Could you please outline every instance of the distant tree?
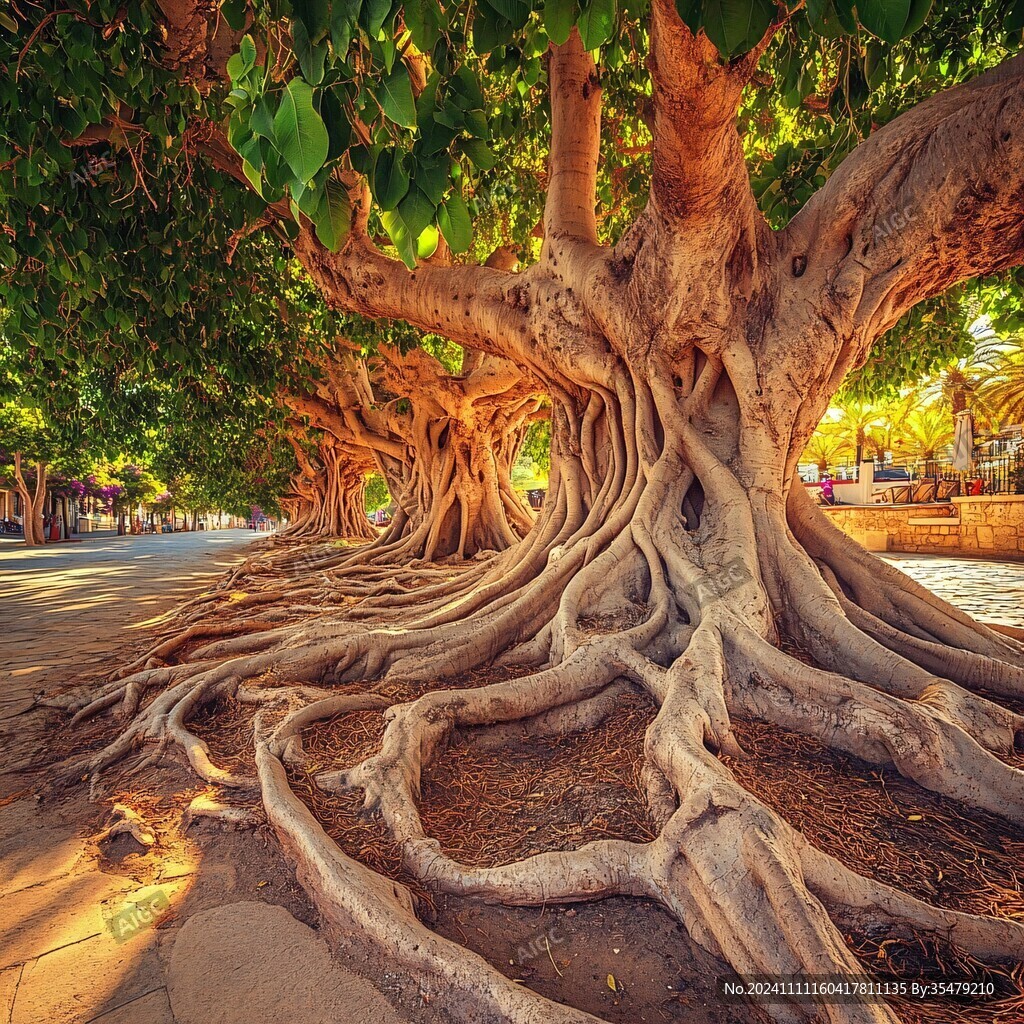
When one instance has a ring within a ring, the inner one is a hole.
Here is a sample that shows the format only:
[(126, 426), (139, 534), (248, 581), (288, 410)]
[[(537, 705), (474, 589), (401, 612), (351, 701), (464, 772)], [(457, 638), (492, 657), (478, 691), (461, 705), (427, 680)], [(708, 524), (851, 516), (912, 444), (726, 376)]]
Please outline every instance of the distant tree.
[(804, 452), (802, 461), (812, 461), (816, 466), (820, 474), (837, 464), (841, 460), (852, 460), (856, 450), (844, 433), (833, 424), (823, 423), (810, 438)]
[(899, 433), (894, 442), (894, 450), (905, 458), (925, 460), (934, 460), (938, 453), (952, 444), (954, 436), (954, 425), (947, 410), (941, 405), (935, 404), (913, 409), (899, 428)]
[(978, 389), (986, 407), (992, 410), (993, 415), (1006, 425), (1024, 424), (1024, 341), (1020, 338), (1006, 339), (1004, 349), (996, 356), (988, 372), (980, 381)]

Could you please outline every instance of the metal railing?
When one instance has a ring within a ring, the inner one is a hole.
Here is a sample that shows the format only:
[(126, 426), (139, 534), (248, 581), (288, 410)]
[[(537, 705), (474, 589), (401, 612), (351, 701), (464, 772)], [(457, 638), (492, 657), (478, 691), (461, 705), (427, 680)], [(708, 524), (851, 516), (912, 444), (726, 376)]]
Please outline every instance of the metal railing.
[[(918, 484), (929, 480), (957, 482), (961, 484), (961, 493), (969, 493), (971, 483), (980, 480), (982, 484), (981, 494), (1024, 494), (1024, 444), (1019, 444), (1013, 449), (990, 454), (982, 451), (977, 452), (969, 472), (962, 472), (952, 468), (951, 453), (944, 453), (942, 457), (930, 460), (917, 460), (912, 462), (876, 463), (876, 475), (884, 471), (901, 470), (906, 472), (905, 478), (883, 480), (887, 487), (903, 484)], [(836, 468), (833, 474), (837, 479), (856, 480), (860, 477), (856, 466), (848, 465)], [(884, 482), (876, 476), (876, 489)]]
[(960, 472), (954, 469), (950, 461), (935, 461), (924, 464), (922, 477), (964, 482), (982, 480), (984, 494), (1024, 494), (1024, 448), (1020, 448), (1014, 453), (1005, 453), (993, 456), (981, 455), (975, 459), (970, 472)]

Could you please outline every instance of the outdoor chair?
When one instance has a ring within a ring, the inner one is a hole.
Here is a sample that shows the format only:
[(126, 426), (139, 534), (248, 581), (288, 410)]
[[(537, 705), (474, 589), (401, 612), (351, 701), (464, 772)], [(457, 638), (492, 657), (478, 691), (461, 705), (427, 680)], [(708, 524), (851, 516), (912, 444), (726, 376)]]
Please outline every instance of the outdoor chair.
[(927, 503), (934, 499), (936, 492), (936, 485), (935, 481), (924, 481), (914, 488), (913, 495), (910, 500), (913, 503)]
[(935, 497), (937, 501), (949, 501), (951, 498), (960, 496), (960, 481), (942, 480), (939, 481)]
[(909, 485), (902, 485), (889, 488), (883, 492), (883, 499), (885, 503), (892, 504), (898, 504), (909, 503), (911, 499), (911, 489)]

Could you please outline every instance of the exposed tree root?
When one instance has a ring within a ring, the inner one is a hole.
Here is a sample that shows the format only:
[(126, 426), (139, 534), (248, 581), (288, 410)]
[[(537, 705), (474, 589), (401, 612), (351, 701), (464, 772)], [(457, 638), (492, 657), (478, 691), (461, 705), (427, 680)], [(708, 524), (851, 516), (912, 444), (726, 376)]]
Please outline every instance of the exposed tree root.
[[(363, 942), (423, 978), (423, 997), (501, 1021), (584, 1021), (588, 1015), (545, 1001), (418, 923), (409, 890), (343, 855), (292, 789), (285, 767), (302, 766), (302, 732), (339, 714), (374, 710), (385, 718), (381, 746), (355, 765), (319, 772), (312, 781), (325, 793), (357, 794), (391, 836), (408, 877), (421, 887), (518, 906), (587, 900), (615, 894), (653, 898), (738, 973), (796, 975), (857, 974), (861, 969), (841, 930), (852, 920), (880, 931), (924, 933), (986, 961), (1024, 960), (1024, 925), (935, 907), (847, 869), (822, 852), (739, 782), (719, 756), (743, 756), (731, 723), (733, 714), (774, 723), (903, 774), (925, 788), (1020, 823), (1024, 817), (1024, 774), (1005, 761), (1024, 729), (1024, 718), (994, 702), (993, 695), (1018, 693), (1016, 647), (918, 595), (899, 575), (880, 574), (863, 605), (849, 579), (862, 569), (859, 559), (807, 540), (809, 515), (751, 497), (700, 433), (684, 425), (661, 438), (656, 402), (678, 403), (668, 388), (644, 397), (622, 380), (583, 403), (555, 407), (562, 454), (543, 517), (520, 545), (488, 561), (455, 567), (405, 564), (390, 580), (376, 544), (301, 562), (300, 548), (282, 549), (276, 573), (287, 563), (302, 582), (319, 575), (351, 602), (348, 615), (329, 612), (278, 624), (272, 600), (161, 642), (168, 656), (191, 648), (183, 664), (139, 670), (96, 694), (78, 719), (120, 704), (126, 731), (87, 762), (94, 777), (137, 746), (181, 750), (200, 778), (243, 797), (258, 790), (270, 821), (338, 942)], [(467, 866), (444, 853), (419, 816), (422, 774), (458, 734), (488, 746), (591, 729), (619, 710), (626, 687), (639, 687), (658, 708), (644, 742), (646, 800), (658, 835), (651, 841), (604, 840), (488, 867)], [(221, 768), (189, 722), (217, 701), (233, 697), (254, 704), (255, 775)], [(773, 1004), (776, 1020), (879, 1024), (898, 1020), (888, 1004)], [(536, 669), (502, 682), (459, 688), (444, 681), (499, 660)], [(936, 616), (924, 636), (888, 622), (910, 620), (922, 600)], [(970, 634), (973, 646), (939, 659), (941, 630)], [(715, 394), (721, 368), (708, 361), (692, 393)], [(599, 449), (582, 441), (611, 422), (630, 424)], [(809, 665), (778, 648), (780, 637), (798, 642), (817, 662)], [(360, 624), (373, 611), (376, 629)]]
[(112, 809), (113, 822), (91, 837), (91, 842), (98, 846), (110, 841), (117, 837), (127, 835), (141, 847), (146, 848), (153, 846), (156, 842), (156, 837), (153, 831), (133, 808), (120, 803), (115, 803)]

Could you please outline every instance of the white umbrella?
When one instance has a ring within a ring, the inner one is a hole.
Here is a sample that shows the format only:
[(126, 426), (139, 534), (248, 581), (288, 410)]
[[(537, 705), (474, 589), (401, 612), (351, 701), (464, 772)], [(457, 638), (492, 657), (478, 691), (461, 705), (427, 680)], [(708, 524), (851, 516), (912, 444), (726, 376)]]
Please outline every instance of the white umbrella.
[(961, 472), (968, 472), (971, 467), (971, 458), (974, 445), (973, 424), (973, 418), (969, 410), (965, 410), (958, 413), (956, 417), (952, 462), (954, 470)]

